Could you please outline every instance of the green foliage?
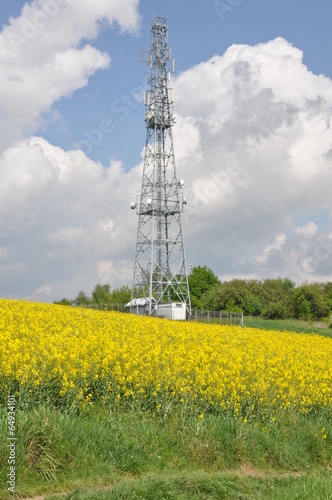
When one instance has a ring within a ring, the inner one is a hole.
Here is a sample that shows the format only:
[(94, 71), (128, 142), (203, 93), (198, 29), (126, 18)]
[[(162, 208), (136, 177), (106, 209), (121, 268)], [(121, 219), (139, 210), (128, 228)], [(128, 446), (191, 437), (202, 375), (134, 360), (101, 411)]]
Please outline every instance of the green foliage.
[(72, 304), (73, 303), (69, 300), (65, 298), (62, 299), (58, 301), (53, 301), (54, 304), (61, 305), (71, 306)]
[(328, 305), (327, 298), (324, 287), (324, 284), (318, 283), (313, 283), (311, 284), (305, 284), (300, 286), (293, 291), (292, 299), (294, 310), (294, 314), (296, 318), (313, 319), (319, 319), (325, 317), (328, 313)]
[(111, 296), (110, 285), (108, 284), (103, 285), (97, 284), (94, 289), (92, 293), (92, 301), (90, 301), (94, 304), (106, 304), (111, 303)]
[(91, 299), (86, 295), (84, 291), (80, 291), (74, 301), (75, 306), (84, 307), (88, 306), (91, 302)]
[(288, 278), (279, 278), (275, 279), (267, 279), (263, 281), (235, 279), (227, 282), (219, 282), (209, 287), (207, 291), (199, 297), (198, 301), (193, 300), (193, 308), (198, 307), (213, 310), (224, 310), (237, 312), (242, 311), (245, 315), (260, 316), (270, 319), (300, 318), (305, 320), (325, 318), (332, 310), (332, 283), (318, 283), (306, 284), (295, 287), (294, 283)]
[(275, 319), (279, 317), (279, 319), (292, 316), (292, 303), (291, 298), (295, 286), (293, 282), (287, 278), (284, 279), (280, 278), (275, 279), (267, 279), (262, 283), (261, 292), (261, 299), (264, 304), (263, 313), (266, 317), (270, 317), (271, 319)]
[(112, 291), (111, 296), (111, 302), (115, 304), (119, 304), (124, 305), (128, 303), (131, 299), (131, 289), (126, 285)]
[(258, 282), (235, 279), (228, 282), (220, 283), (218, 287), (215, 291), (216, 293), (211, 295), (209, 304), (212, 309), (238, 312), (243, 311), (248, 312), (248, 308), (251, 312), (260, 313), (261, 305), (259, 296), (255, 296), (253, 292), (254, 291)]
[(262, 301), (260, 297), (251, 293), (250, 294), (244, 301), (242, 310), (246, 312), (246, 314), (254, 316), (259, 316), (262, 312), (263, 305)]
[(331, 282), (327, 282), (325, 285), (325, 290), (327, 306), (329, 313), (332, 313), (332, 284)]
[(203, 308), (204, 306), (203, 295), (210, 291), (212, 289), (219, 283), (219, 279), (213, 272), (213, 271), (205, 266), (198, 266), (192, 268), (190, 275), (189, 274), (188, 279), (192, 308)]
[(88, 307), (91, 305), (107, 305), (114, 304), (122, 306), (129, 302), (131, 298), (131, 289), (129, 289), (128, 285), (115, 289), (112, 292), (109, 284), (103, 285), (97, 284), (94, 289), (92, 293), (92, 297), (89, 297), (85, 292), (81, 290), (73, 301), (67, 299), (63, 299), (59, 301), (54, 301), (55, 304), (68, 305), (74, 305), (80, 307)]
[[(297, 286), (288, 278), (267, 279), (263, 281), (255, 280), (234, 279), (230, 281), (221, 282), (211, 269), (206, 266), (195, 266), (188, 277), (192, 309), (205, 309), (217, 311), (242, 312), (246, 315), (255, 316), (261, 316), (267, 319), (278, 319), (295, 318), (309, 320), (315, 320), (325, 318), (332, 314), (332, 282), (307, 284)], [(131, 300), (131, 289), (126, 285), (111, 291), (110, 285), (97, 284), (93, 290), (91, 299), (81, 290), (74, 301), (63, 299), (54, 303), (66, 305), (74, 305), (82, 307), (94, 305), (118, 304), (123, 306)], [(177, 299), (171, 289), (171, 300)]]
[(312, 313), (311, 302), (306, 299), (303, 299), (302, 302), (299, 303), (298, 313), (298, 317), (303, 319), (308, 320), (312, 317)]
[(262, 316), (267, 319), (285, 319), (287, 315), (286, 307), (280, 302), (269, 302), (266, 307), (262, 312)]
[(115, 289), (112, 292), (109, 284), (103, 285), (97, 284), (94, 289), (92, 293), (92, 298), (90, 298), (81, 290), (78, 295), (74, 301), (74, 304), (81, 307), (86, 307), (92, 304), (92, 305), (99, 304), (97, 305), (115, 304), (124, 305), (130, 301), (131, 297), (131, 291), (128, 286), (128, 285)]

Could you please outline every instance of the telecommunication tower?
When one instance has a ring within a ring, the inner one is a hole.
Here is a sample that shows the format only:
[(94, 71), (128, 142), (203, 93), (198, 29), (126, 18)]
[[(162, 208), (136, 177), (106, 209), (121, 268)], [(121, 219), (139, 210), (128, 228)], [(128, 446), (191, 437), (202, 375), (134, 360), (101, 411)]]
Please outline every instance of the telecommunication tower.
[(174, 71), (174, 61), (168, 41), (167, 19), (157, 16), (151, 24), (151, 50), (142, 54), (142, 59), (151, 68), (148, 80), (150, 88), (145, 94), (145, 114), (146, 140), (141, 193), (131, 205), (139, 217), (133, 278), (132, 297), (131, 305), (138, 297), (147, 299), (149, 306), (148, 313), (153, 315), (158, 304), (173, 302), (186, 303), (187, 311), (191, 310), (183, 234), (181, 220), (181, 214), (187, 201), (183, 194), (183, 179), (177, 179), (172, 131), (175, 121), (173, 113), (174, 92), (170, 86), (170, 73)]

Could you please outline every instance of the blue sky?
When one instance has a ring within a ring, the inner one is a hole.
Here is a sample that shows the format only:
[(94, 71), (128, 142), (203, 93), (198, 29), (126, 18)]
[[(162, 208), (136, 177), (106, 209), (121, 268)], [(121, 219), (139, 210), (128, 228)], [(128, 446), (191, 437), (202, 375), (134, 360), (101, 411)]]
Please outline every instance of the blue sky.
[[(209, 265), (222, 280), (234, 277), (258, 278), (287, 276), (297, 282), (332, 279), (332, 205), (330, 199), (332, 152), (331, 122), (332, 104), (332, 32), (330, 27), (332, 4), (329, 0), (277, 1), (255, 0), (160, 0), (160, 15), (168, 19), (169, 39), (175, 61), (174, 87), (177, 124), (174, 128), (175, 153), (179, 177), (184, 177), (189, 203), (183, 221), (188, 261), (194, 265)], [(112, 287), (131, 282), (130, 266), (133, 262), (137, 220), (127, 207), (140, 189), (145, 132), (142, 93), (147, 80), (147, 68), (140, 60), (141, 50), (149, 50), (151, 21), (158, 12), (157, 0), (63, 0), (37, 0), (30, 2), (12, 0), (1, 5), (0, 71), (1, 185), (0, 218), (0, 295), (48, 300), (63, 296), (74, 297), (81, 288), (89, 293), (97, 282), (110, 283)]]

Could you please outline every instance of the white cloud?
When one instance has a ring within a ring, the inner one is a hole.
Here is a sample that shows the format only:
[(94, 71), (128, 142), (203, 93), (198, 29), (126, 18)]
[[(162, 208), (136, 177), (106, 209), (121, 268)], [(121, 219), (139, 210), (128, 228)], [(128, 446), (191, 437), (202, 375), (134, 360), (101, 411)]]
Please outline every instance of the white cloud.
[(281, 251), (283, 248), (285, 244), (287, 239), (285, 234), (281, 233), (282, 234), (277, 235), (273, 243), (266, 246), (265, 247), (261, 255), (254, 256), (258, 263), (266, 263), (272, 251)]
[(317, 233), (318, 227), (314, 222), (310, 221), (309, 222), (302, 226), (299, 226), (294, 229), (294, 233), (297, 235), (303, 236), (307, 238), (311, 238), (313, 235)]
[[(9, 257), (2, 260), (1, 267), (2, 276), (1, 293), (6, 296), (13, 295), (13, 271), (15, 271), (16, 294), (39, 299), (43, 296), (40, 290), (46, 281), (53, 284), (52, 294), (59, 298), (67, 293), (70, 297), (76, 295), (81, 288), (90, 291), (100, 278), (111, 277), (112, 286), (121, 286), (131, 272), (128, 267), (134, 256), (133, 236), (136, 232), (136, 219), (130, 210), (130, 192), (137, 192), (140, 184), (139, 168), (126, 174), (119, 162), (112, 162), (108, 168), (94, 162), (78, 151), (65, 152), (41, 138), (34, 137), (18, 143), (6, 151), (0, 159), (0, 174), (3, 179), (0, 188), (0, 228), (7, 228), (6, 246)], [(107, 269), (99, 264), (108, 261), (110, 256), (114, 261), (113, 267)]]
[(99, 221), (98, 225), (97, 225), (99, 230), (99, 234), (102, 233), (110, 233), (113, 229), (115, 225), (114, 221), (111, 219), (104, 219), (106, 220)]
[(4, 247), (0, 247), (0, 259), (4, 259), (8, 257), (8, 249)]
[(316, 269), (316, 264), (315, 260), (313, 256), (303, 259), (302, 264), (302, 268), (305, 274), (308, 274), (306, 275), (313, 273)]
[(77, 242), (82, 239), (81, 238), (83, 232), (82, 228), (68, 227), (69, 228), (60, 229), (53, 233), (49, 234), (48, 239), (49, 242), (53, 243), (68, 244), (72, 244)]
[(190, 116), (185, 118), (178, 116), (176, 121), (176, 125), (177, 133), (174, 139), (175, 144), (176, 156), (177, 160), (180, 161), (186, 157), (201, 159), (200, 148), (200, 138), (199, 129), (195, 123), (195, 119)]
[(51, 295), (53, 291), (53, 287), (50, 285), (46, 284), (39, 287), (35, 290), (34, 295), (40, 299), (38, 300), (41, 300), (47, 298)]
[(114, 288), (119, 287), (125, 284), (131, 282), (132, 276), (132, 271), (130, 270), (129, 261), (121, 261), (115, 262), (112, 260), (102, 260), (97, 263), (98, 283), (105, 284), (110, 284)]
[(121, 31), (127, 30), (134, 32), (139, 25), (138, 0), (96, 0), (92, 3), (86, 0), (36, 0), (25, 4), (19, 17), (10, 19), (9, 25), (4, 27), (0, 35), (0, 107), (1, 111), (0, 122), (0, 149), (4, 149), (14, 139), (20, 138), (23, 133), (31, 133), (38, 125), (42, 114), (50, 110), (54, 102), (87, 85), (89, 77), (100, 69), (105, 69), (110, 63), (110, 57), (88, 44), (81, 46), (82, 40), (92, 40), (97, 36), (101, 22), (106, 22), (112, 25), (117, 22)]
[(97, 267), (98, 277), (98, 281), (102, 284), (106, 284), (110, 282), (112, 278), (112, 273), (114, 265), (112, 261), (107, 261), (103, 260), (98, 262)]
[[(300, 267), (305, 256), (298, 238), (287, 238), (282, 252), (262, 252), (261, 248), (268, 249), (270, 241), (297, 228), (295, 221), (299, 214), (307, 216), (309, 222), (320, 213), (326, 214), (331, 211), (330, 189), (332, 178), (331, 160), (332, 140), (331, 118), (332, 102), (332, 81), (327, 77), (314, 75), (303, 65), (301, 52), (281, 37), (266, 44), (260, 44), (255, 47), (232, 45), (223, 56), (217, 56), (184, 72), (175, 80), (176, 110), (179, 116), (192, 123), (199, 138), (199, 158), (194, 148), (194, 158), (183, 156), (178, 163), (178, 170), (186, 182), (189, 205), (183, 220), (190, 260), (198, 263), (207, 262), (221, 275), (253, 275), (260, 277), (288, 274), (293, 267)], [(319, 263), (318, 269), (323, 275), (331, 275), (332, 269), (323, 269)], [(308, 234), (314, 229), (311, 224), (306, 229)], [(332, 218), (325, 230), (331, 231)], [(179, 131), (175, 128), (175, 144)]]

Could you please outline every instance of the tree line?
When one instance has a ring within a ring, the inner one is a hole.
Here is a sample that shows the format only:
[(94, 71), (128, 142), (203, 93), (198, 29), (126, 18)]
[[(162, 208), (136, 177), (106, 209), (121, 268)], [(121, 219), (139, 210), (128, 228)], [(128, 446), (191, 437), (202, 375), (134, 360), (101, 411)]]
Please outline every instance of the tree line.
[(124, 306), (126, 304), (131, 300), (131, 291), (127, 285), (113, 290), (111, 292), (111, 288), (109, 284), (97, 284), (92, 292), (91, 297), (87, 295), (84, 291), (80, 291), (75, 299), (70, 300), (65, 298), (58, 301), (54, 301), (55, 304), (65, 305), (69, 305), (81, 307), (91, 307), (110, 304), (116, 304)]
[[(278, 319), (295, 318), (308, 320), (326, 318), (332, 314), (332, 282), (305, 283), (297, 286), (288, 278), (282, 278), (259, 280), (234, 279), (229, 281), (220, 281), (213, 271), (205, 266), (197, 266), (192, 269), (188, 279), (192, 308), (219, 311), (242, 312), (246, 315), (259, 316), (270, 319)], [(103, 285), (97, 284), (90, 297), (82, 290), (74, 300), (63, 299), (54, 303), (86, 307), (109, 304), (118, 304), (123, 306), (131, 300), (131, 291), (127, 285), (111, 290), (110, 284)]]
[(194, 268), (189, 276), (189, 282), (192, 307), (211, 310), (242, 312), (246, 315), (260, 316), (270, 319), (278, 319), (295, 318), (308, 320), (326, 318), (332, 314), (332, 282), (305, 283), (297, 286), (288, 278), (266, 279), (262, 281), (253, 279), (249, 280), (237, 279), (221, 282), (209, 268), (199, 266)]

